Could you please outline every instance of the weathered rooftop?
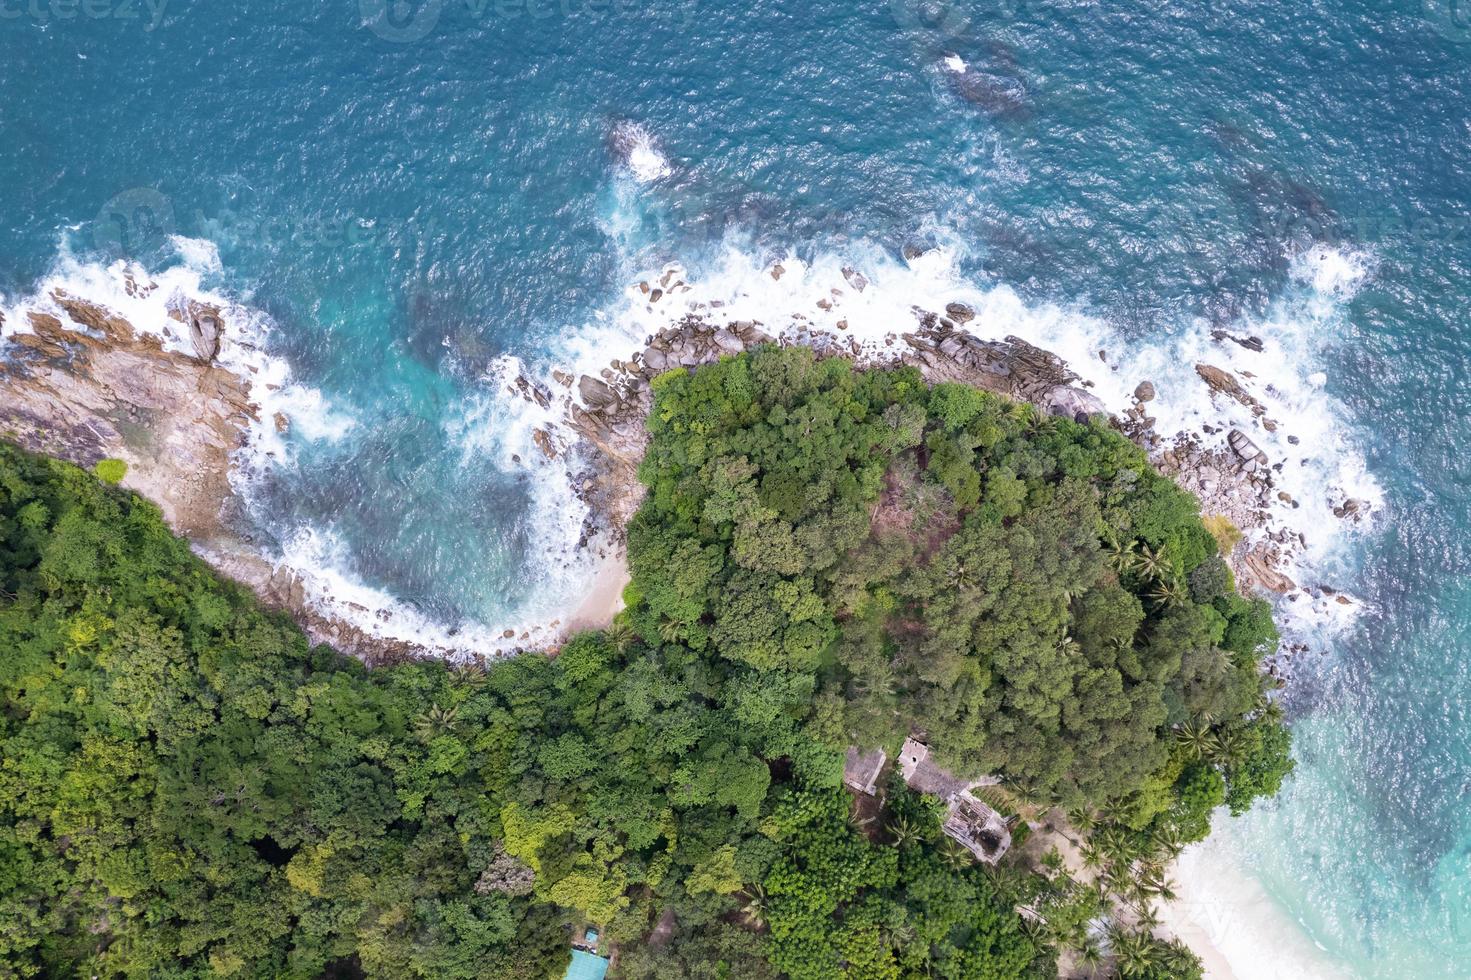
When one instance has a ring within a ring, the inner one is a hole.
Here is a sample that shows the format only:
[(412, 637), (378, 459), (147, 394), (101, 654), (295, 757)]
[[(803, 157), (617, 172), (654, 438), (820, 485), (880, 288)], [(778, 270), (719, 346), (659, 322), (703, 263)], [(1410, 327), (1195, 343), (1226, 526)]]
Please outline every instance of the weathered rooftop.
[(881, 748), (863, 754), (856, 746), (850, 746), (847, 750), (843, 782), (846, 786), (855, 792), (872, 796), (875, 792), (876, 784), (883, 767), (887, 760), (887, 753)]
[(946, 800), (967, 789), (982, 785), (993, 785), (1000, 781), (992, 777), (984, 777), (978, 780), (964, 780), (941, 768), (931, 760), (929, 746), (911, 737), (904, 740), (899, 759), (900, 769), (907, 785), (918, 792), (931, 794)]
[(965, 791), (957, 795), (951, 802), (949, 813), (942, 827), (943, 832), (968, 848), (975, 856), (984, 862), (994, 864), (1007, 850), (1011, 843), (1011, 836), (1003, 818), (992, 808)]
[(999, 778), (989, 776), (974, 780), (963, 780), (936, 765), (930, 758), (930, 748), (925, 744), (911, 737), (903, 743), (899, 758), (900, 771), (910, 789), (940, 797), (950, 805), (942, 831), (969, 849), (978, 859), (994, 864), (1010, 846), (1011, 838), (1004, 817), (970, 793), (972, 788), (999, 784)]

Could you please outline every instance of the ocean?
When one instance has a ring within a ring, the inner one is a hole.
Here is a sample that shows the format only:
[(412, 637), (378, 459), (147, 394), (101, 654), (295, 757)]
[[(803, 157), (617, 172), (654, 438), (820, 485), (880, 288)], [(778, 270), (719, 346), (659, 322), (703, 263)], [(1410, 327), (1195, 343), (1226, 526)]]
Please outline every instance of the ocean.
[[(845, 327), (870, 346), (912, 326), (911, 306), (963, 301), (976, 308), (975, 333), (1020, 336), (1061, 353), (1119, 410), (1140, 380), (1155, 382), (1157, 427), (1255, 425), (1242, 406), (1213, 404), (1192, 368), (1200, 360), (1245, 373), (1280, 430), (1252, 435), (1283, 469), (1274, 526), (1305, 541), (1291, 575), (1308, 590), (1280, 604), (1300, 652), (1285, 699), (1296, 733), (1299, 770), (1279, 800), (1237, 821), (1221, 814), (1212, 842), (1186, 857), (1187, 898), (1238, 976), (1471, 977), (1471, 588), (1468, 584), (1471, 440), (1471, 17), (1455, 0), (1219, 3), (893, 0), (723, 3), (712, 0), (342, 0), (294, 5), (143, 0), (0, 1), (0, 295), (12, 311), (60, 286), (120, 306), (136, 323), (158, 320), (172, 291), (206, 293), (227, 307), (236, 368), (255, 377), (264, 417), (241, 463), (242, 530), (264, 553), (301, 571), (319, 602), (379, 633), (475, 650), (567, 614), (595, 571), (567, 458), (546, 459), (532, 438), (554, 415), (507, 390), (518, 374), (549, 383), (552, 368), (595, 372), (698, 304), (732, 318)], [(146, 298), (125, 295), (124, 262), (145, 269), (163, 288)], [(687, 286), (655, 304), (638, 288), (671, 270)], [(1350, 497), (1367, 503), (1364, 521), (1341, 522), (1332, 511)], [(1261, 353), (1212, 335), (1261, 338)]]

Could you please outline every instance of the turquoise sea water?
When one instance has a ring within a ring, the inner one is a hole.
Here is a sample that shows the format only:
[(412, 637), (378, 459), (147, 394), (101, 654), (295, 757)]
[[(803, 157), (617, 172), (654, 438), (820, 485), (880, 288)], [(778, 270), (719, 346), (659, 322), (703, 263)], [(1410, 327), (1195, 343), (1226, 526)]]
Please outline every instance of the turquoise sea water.
[[(1468, 569), (1471, 421), (1471, 21), (1451, 1), (1317, 3), (837, 2), (342, 0), (313, 4), (12, 0), (0, 4), (0, 290), (11, 303), (50, 283), (94, 284), (119, 257), (181, 275), (241, 304), (243, 320), (290, 375), (291, 430), (252, 469), (244, 528), (260, 544), (413, 628), (467, 637), (559, 613), (587, 579), (565, 468), (538, 462), (529, 435), (536, 411), (504, 393), (507, 375), (625, 356), (659, 318), (627, 296), (630, 283), (679, 261), (696, 292), (775, 317), (796, 296), (763, 272), (776, 259), (825, 290), (844, 264), (868, 274), (869, 324), (943, 287), (974, 302), (987, 326), (1078, 352), (1109, 347), (1124, 391), (1147, 374), (1161, 384), (1161, 414), (1185, 421), (1204, 413), (1188, 365), (1216, 328), (1265, 336), (1272, 347), (1252, 369), (1301, 442), (1297, 526), (1314, 544), (1297, 577), (1352, 593), (1358, 616), (1325, 617), (1307, 596), (1285, 608), (1309, 644), (1287, 697), (1298, 735), (1300, 773), (1277, 805), (1222, 828), (1237, 862), (1340, 968), (1360, 977), (1471, 976), (1471, 656)], [(1378, 513), (1355, 533), (1336, 531), (1320, 499), (1349, 485), (1372, 488)], [(1268, 952), (1241, 975), (1272, 975)]]

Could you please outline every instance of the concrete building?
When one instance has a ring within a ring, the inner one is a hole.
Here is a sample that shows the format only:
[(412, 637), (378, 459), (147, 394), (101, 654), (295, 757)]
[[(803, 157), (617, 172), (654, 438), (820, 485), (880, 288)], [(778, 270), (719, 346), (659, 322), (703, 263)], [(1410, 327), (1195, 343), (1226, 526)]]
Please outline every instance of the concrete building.
[(867, 753), (861, 753), (857, 747), (851, 746), (847, 749), (843, 783), (854, 792), (871, 796), (875, 794), (878, 779), (887, 760), (886, 752), (880, 748)]
[(1011, 845), (1011, 837), (1005, 819), (991, 807), (973, 795), (972, 790), (980, 787), (999, 784), (1000, 779), (989, 776), (971, 781), (960, 779), (937, 765), (930, 758), (929, 746), (910, 736), (903, 744), (899, 758), (900, 771), (907, 785), (913, 790), (939, 797), (948, 804), (947, 816), (942, 825), (943, 832), (967, 848), (979, 859), (990, 864), (995, 864)]

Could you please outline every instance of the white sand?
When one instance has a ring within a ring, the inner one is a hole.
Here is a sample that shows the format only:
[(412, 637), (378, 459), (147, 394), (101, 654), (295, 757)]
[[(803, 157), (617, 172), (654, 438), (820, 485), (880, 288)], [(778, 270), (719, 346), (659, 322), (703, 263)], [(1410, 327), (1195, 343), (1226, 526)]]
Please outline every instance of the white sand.
[(1259, 883), (1241, 871), (1227, 851), (1212, 842), (1188, 848), (1172, 869), (1179, 899), (1160, 909), (1163, 928), (1187, 944), (1203, 961), (1208, 980), (1335, 980), (1349, 976), (1280, 908)]
[(631, 579), (625, 556), (620, 551), (603, 561), (595, 574), (593, 581), (582, 602), (565, 624), (567, 636), (583, 630), (598, 630), (606, 628), (623, 606), (622, 594)]

